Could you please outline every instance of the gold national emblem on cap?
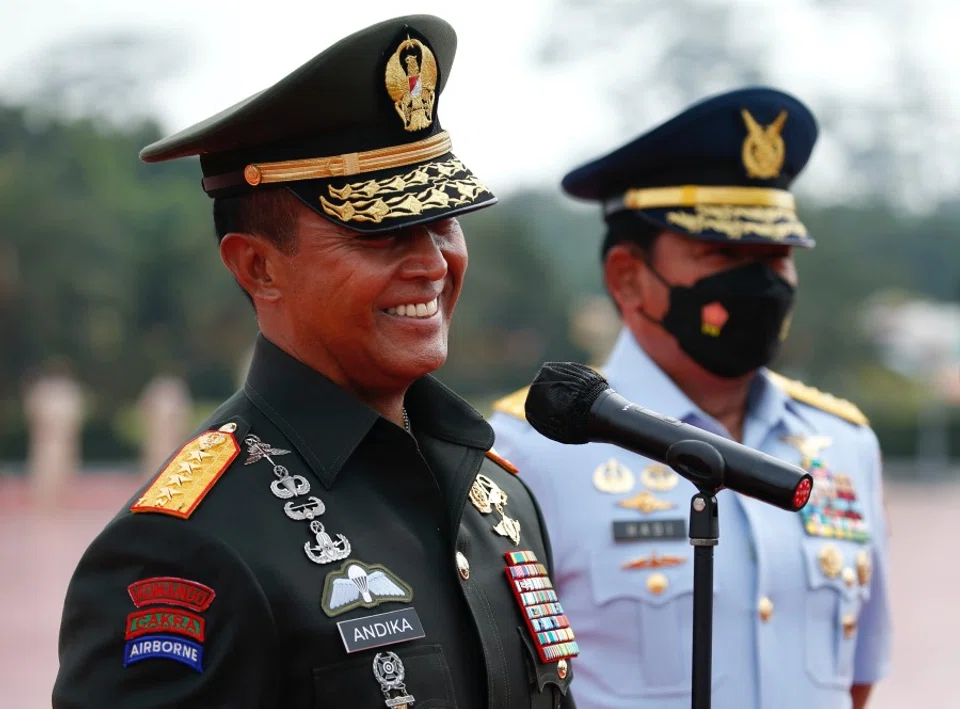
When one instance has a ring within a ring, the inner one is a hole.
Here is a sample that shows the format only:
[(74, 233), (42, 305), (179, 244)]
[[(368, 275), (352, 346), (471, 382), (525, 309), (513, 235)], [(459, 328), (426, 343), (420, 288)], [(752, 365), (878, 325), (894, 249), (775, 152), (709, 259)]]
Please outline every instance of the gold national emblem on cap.
[(403, 122), (405, 130), (413, 132), (427, 128), (432, 124), (438, 76), (437, 63), (431, 50), (420, 41), (408, 37), (398, 47), (387, 63), (385, 73), (386, 89), (394, 103), (394, 108)]
[(749, 177), (763, 179), (775, 178), (779, 175), (785, 159), (785, 145), (781, 133), (788, 116), (787, 110), (782, 110), (774, 121), (769, 126), (761, 126), (747, 109), (742, 109), (741, 113), (748, 132), (742, 147), (742, 157), (743, 163)]

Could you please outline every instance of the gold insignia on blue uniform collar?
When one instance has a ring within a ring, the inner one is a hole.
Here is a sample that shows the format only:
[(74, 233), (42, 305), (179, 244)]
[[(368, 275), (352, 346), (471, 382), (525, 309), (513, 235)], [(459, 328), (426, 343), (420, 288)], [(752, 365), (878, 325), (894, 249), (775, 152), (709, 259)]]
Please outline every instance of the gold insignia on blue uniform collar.
[(494, 402), (493, 406), (493, 410), (502, 412), (519, 419), (525, 421), (525, 401), (530, 387), (524, 387)]
[(345, 561), (338, 571), (329, 573), (326, 577), (321, 599), (321, 607), (326, 615), (333, 617), (359, 607), (372, 608), (387, 602), (410, 602), (413, 598), (413, 589), (385, 566), (378, 564), (369, 565), (355, 559)]
[(634, 472), (615, 459), (611, 458), (594, 469), (592, 477), (594, 487), (599, 491), (611, 494), (621, 494), (629, 492), (634, 488), (635, 482)]
[(851, 402), (821, 391), (798, 381), (789, 379), (772, 371), (768, 371), (767, 376), (771, 382), (780, 388), (789, 396), (795, 400), (826, 412), (860, 426), (868, 425), (869, 421), (859, 408)]

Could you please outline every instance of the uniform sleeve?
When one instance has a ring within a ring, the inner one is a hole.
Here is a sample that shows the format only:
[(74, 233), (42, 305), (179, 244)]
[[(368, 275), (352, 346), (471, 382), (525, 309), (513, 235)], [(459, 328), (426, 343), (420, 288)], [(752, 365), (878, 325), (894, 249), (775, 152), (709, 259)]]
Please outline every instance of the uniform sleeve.
[(854, 684), (872, 684), (883, 678), (887, 673), (890, 655), (891, 637), (891, 620), (888, 571), (888, 535), (883, 498), (882, 463), (879, 445), (875, 435), (869, 428), (863, 434), (866, 441), (861, 453), (870, 473), (870, 485), (867, 495), (869, 500), (872, 529), (871, 535), (872, 547), (872, 572), (870, 582), (870, 597), (861, 610), (860, 614), (853, 680)]
[(53, 690), (52, 709), (196, 709), (222, 706), (237, 709), (267, 709), (276, 706), (275, 668), (277, 638), (267, 600), (249, 569), (229, 546), (204, 534), (191, 522), (160, 515), (138, 514), (114, 520), (88, 548), (71, 579), (65, 601), (59, 637), (60, 667)]

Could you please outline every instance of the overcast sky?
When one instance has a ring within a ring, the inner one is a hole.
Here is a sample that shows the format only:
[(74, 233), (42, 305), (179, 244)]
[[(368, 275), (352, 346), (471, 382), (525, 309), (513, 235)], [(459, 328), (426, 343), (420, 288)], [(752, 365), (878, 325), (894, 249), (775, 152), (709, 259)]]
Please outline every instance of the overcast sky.
[[(634, 136), (617, 134), (622, 119), (615, 117), (594, 66), (551, 68), (537, 64), (536, 55), (551, 19), (552, 0), (488, 0), (480, 4), (435, 0), (356, 0), (348, 3), (329, 0), (166, 0), (158, 3), (139, 0), (7, 0), (0, 4), (0, 27), (4, 27), (4, 42), (0, 44), (0, 88), (18, 85), (29, 79), (30, 61), (53, 44), (72, 37), (115, 30), (144, 32), (174, 39), (183, 49), (183, 69), (164, 83), (157, 94), (156, 111), (170, 132), (186, 126), (266, 87), (347, 33), (382, 19), (417, 12), (437, 14), (451, 22), (459, 34), (459, 53), (441, 103), (441, 119), (453, 138), (455, 152), (500, 193), (527, 184), (554, 184), (574, 164)], [(891, 23), (874, 21), (874, 7), (907, 5), (904, 0), (842, 0), (820, 4), (819, 16), (809, 12), (810, 0), (723, 0), (756, 6), (759, 13), (750, 31), (772, 33), (778, 43), (771, 70), (781, 86), (802, 96), (829, 87), (831, 95), (869, 91), (881, 95), (898, 90), (889, 80)], [(943, 103), (940, 107), (947, 130), (960, 124), (960, 4), (954, 0), (914, 0), (910, 15), (894, 27), (908, 33), (907, 41), (922, 56)], [(828, 140), (815, 153), (803, 182), (823, 184), (826, 196), (846, 179)], [(932, 143), (926, 150), (944, 153), (947, 146)], [(831, 6), (830, 23), (823, 22), (823, 6)], [(666, 118), (676, 107), (666, 106), (657, 119)], [(960, 165), (960, 154), (943, 162)], [(651, 125), (636, 125), (636, 134)], [(950, 179), (960, 180), (956, 169)]]

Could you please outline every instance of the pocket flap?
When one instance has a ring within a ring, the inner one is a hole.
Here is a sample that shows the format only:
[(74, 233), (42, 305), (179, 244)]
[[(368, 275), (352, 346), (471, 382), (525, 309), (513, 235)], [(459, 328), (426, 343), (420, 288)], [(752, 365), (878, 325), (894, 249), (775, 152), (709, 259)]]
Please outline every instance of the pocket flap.
[(808, 585), (811, 590), (829, 588), (844, 596), (855, 596), (861, 590), (856, 569), (856, 555), (862, 549), (866, 548), (869, 554), (869, 547), (851, 542), (833, 540), (826, 538), (805, 538), (802, 542), (802, 550)]
[[(672, 544), (656, 550), (647, 545), (603, 550), (591, 553), (591, 581), (594, 600), (597, 604), (603, 605), (618, 599), (638, 600), (653, 605), (664, 605), (683, 595), (693, 593), (693, 551), (691, 547)], [(680, 563), (647, 568), (623, 568), (631, 561), (658, 558), (672, 563), (681, 558)]]

